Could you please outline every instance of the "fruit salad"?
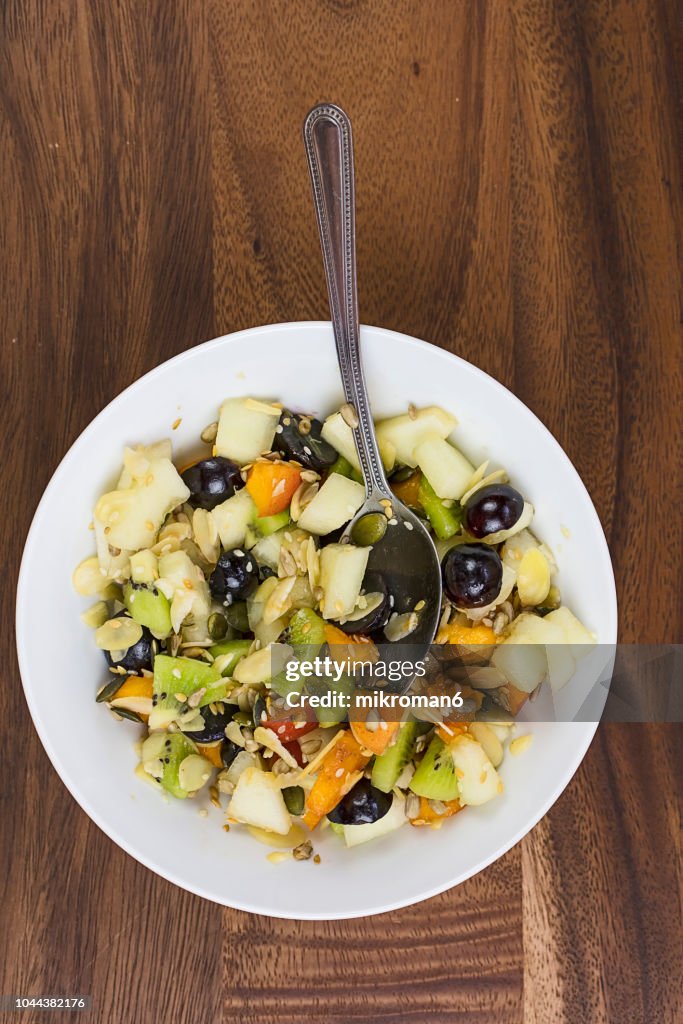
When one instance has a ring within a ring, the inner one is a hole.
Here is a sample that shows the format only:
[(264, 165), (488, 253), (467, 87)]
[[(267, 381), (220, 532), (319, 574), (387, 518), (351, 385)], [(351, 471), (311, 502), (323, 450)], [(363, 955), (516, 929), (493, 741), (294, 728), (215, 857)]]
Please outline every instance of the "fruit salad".
[[(404, 826), (437, 828), (462, 809), (496, 799), (504, 788), (498, 771), (505, 756), (530, 743), (530, 737), (514, 736), (515, 717), (546, 679), (556, 690), (570, 679), (582, 647), (596, 639), (561, 602), (552, 552), (532, 532), (534, 508), (500, 470), (473, 464), (453, 442), (456, 418), (440, 407), (415, 408), (375, 424), (383, 462), (394, 495), (420, 516), (435, 540), (443, 571), (442, 613), (436, 642), (456, 654), (478, 652), (481, 662), (465, 690), (466, 710), (445, 720), (407, 715), (399, 722), (372, 715), (357, 721), (340, 710), (320, 709), (307, 718), (285, 710), (286, 685), (274, 667), (274, 645), (285, 645), (292, 657), (304, 648), (372, 662), (380, 645), (409, 640), (423, 608), (398, 609), (386, 581), (367, 569), (369, 552), (396, 523), (391, 506), (359, 519), (349, 537), (343, 532), (366, 498), (354, 441), (355, 411), (346, 405), (323, 420), (248, 396), (225, 400), (192, 459), (174, 459), (170, 440), (125, 450), (119, 483), (96, 502), (91, 526), (97, 551), (74, 570), (75, 591), (94, 602), (81, 614), (103, 656), (104, 681), (95, 697), (115, 716), (138, 724), (139, 776), (164, 793), (182, 800), (204, 793), (227, 814), (226, 827), (246, 827), (256, 838), (282, 848), (278, 855), (309, 859), (317, 831), (328, 827), (348, 846), (356, 846)], [(353, 667), (342, 683), (353, 691)]]

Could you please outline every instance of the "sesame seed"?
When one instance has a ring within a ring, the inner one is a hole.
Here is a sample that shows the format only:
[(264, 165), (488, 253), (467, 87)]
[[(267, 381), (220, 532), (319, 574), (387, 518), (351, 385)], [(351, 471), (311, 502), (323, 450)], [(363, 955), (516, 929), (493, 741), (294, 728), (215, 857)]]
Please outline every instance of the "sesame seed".
[(187, 700), (187, 696), (185, 693), (179, 692), (174, 694), (175, 699), (179, 702), (184, 704)]
[(390, 526), (394, 526), (398, 525), (398, 521), (397, 519), (392, 517), (392, 518), (388, 520), (388, 525)]
[(284, 428), (282, 424), (278, 424), (275, 431), (278, 435), (282, 433)]
[(344, 773), (344, 769), (340, 767), (335, 773), (335, 777), (337, 778), (341, 778), (342, 777)]
[(208, 817), (208, 810), (205, 808), (201, 808), (198, 813), (200, 817), (204, 818)]
[(412, 523), (408, 521), (404, 521), (404, 525), (407, 530), (412, 531), (414, 528)]

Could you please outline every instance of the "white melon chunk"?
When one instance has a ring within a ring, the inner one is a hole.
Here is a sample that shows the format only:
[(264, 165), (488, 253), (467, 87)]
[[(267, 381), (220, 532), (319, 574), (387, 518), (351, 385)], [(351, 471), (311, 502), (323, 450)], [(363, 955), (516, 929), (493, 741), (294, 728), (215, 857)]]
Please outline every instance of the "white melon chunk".
[(256, 516), (256, 506), (247, 490), (243, 488), (212, 510), (211, 514), (223, 548), (229, 550), (244, 544), (248, 527), (254, 520)]
[(462, 734), (449, 743), (448, 748), (454, 763), (458, 782), (458, 797), (461, 803), (467, 805), (480, 805), (496, 797), (500, 791), (500, 781), (498, 773), (481, 745), (470, 735)]
[[(325, 440), (356, 469), (360, 472), (360, 463), (358, 457), (352, 429), (343, 418), (340, 412), (336, 412), (326, 419), (321, 432), (321, 437)], [(395, 447), (387, 441), (382, 441), (378, 438), (380, 454), (385, 469), (388, 473), (393, 469), (396, 459)]]
[(320, 583), (323, 593), (321, 613), (325, 619), (336, 619), (350, 614), (355, 607), (361, 590), (370, 551), (369, 547), (359, 547), (349, 544), (329, 544), (320, 551)]
[(545, 644), (555, 642), (560, 631), (547, 626), (544, 619), (530, 613), (523, 613), (512, 622), (508, 636), (497, 648), (491, 659), (492, 665), (499, 669), (509, 682), (518, 689), (526, 693), (531, 693), (543, 680), (546, 676), (548, 668)]
[(265, 537), (258, 539), (250, 548), (251, 552), (255, 557), (259, 563), (265, 564), (274, 570), (278, 569), (280, 550), (285, 539), (285, 534), (293, 532), (288, 526)]
[(281, 412), (277, 406), (250, 398), (236, 398), (224, 401), (220, 409), (217, 434), (215, 444), (216, 454), (232, 459), (241, 464), (253, 462), (260, 454), (271, 449)]
[(439, 498), (459, 500), (465, 492), (475, 470), (473, 466), (458, 449), (438, 435), (430, 435), (418, 444), (414, 450), (414, 459)]
[(275, 773), (263, 771), (255, 767), (247, 767), (240, 775), (229, 805), (229, 816), (240, 822), (283, 835), (289, 833), (292, 823)]
[(365, 501), (365, 489), (362, 485), (337, 473), (332, 473), (300, 515), (297, 525), (301, 529), (317, 535), (325, 535), (341, 527), (350, 521)]
[(571, 646), (565, 643), (554, 643), (546, 645), (546, 654), (548, 666), (548, 678), (553, 691), (558, 691), (568, 683), (574, 675), (576, 670), (576, 662), (573, 656)]
[(171, 620), (174, 631), (178, 632), (183, 621), (190, 615), (198, 623), (205, 622), (210, 611), (211, 597), (208, 585), (201, 569), (195, 565), (185, 551), (179, 550), (161, 556), (158, 561), (159, 578), (156, 582), (156, 586), (166, 596), (170, 603)]
[(379, 442), (388, 442), (393, 445), (398, 462), (411, 467), (416, 467), (415, 449), (425, 440), (434, 435), (444, 440), (452, 432), (457, 422), (453, 416), (438, 406), (432, 406), (414, 411), (413, 416), (408, 413), (387, 419), (377, 424), (376, 431)]
[(562, 632), (565, 643), (571, 645), (572, 653), (576, 659), (585, 656), (588, 652), (587, 648), (595, 645), (596, 641), (595, 635), (587, 629), (567, 607), (561, 607), (547, 614), (545, 621), (559, 627)]
[(99, 500), (95, 509), (96, 533), (98, 523), (108, 530), (105, 535), (107, 543), (113, 547), (132, 552), (151, 547), (155, 543), (157, 533), (168, 513), (190, 497), (190, 492), (170, 460), (164, 457), (150, 460), (141, 456), (140, 467), (144, 469), (144, 474), (133, 478), (130, 486), (106, 493)]
[(108, 528), (96, 518), (93, 521), (98, 561), (100, 567), (108, 579), (126, 580), (130, 575), (130, 556), (128, 551), (110, 545), (108, 541), (109, 534), (104, 531)]

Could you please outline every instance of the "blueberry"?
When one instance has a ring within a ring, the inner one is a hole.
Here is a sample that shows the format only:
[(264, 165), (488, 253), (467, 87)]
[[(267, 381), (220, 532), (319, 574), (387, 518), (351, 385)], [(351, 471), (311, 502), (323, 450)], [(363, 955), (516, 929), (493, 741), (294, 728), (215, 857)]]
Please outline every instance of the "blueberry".
[[(126, 672), (137, 673), (143, 669), (152, 670), (154, 658), (158, 648), (158, 644), (147, 627), (142, 627), (142, 635), (138, 641), (126, 650), (122, 659), (115, 661), (108, 650), (103, 652), (108, 665), (113, 668), (123, 668)], [(128, 617), (127, 612), (123, 611), (114, 617)]]
[(196, 463), (182, 473), (182, 479), (191, 492), (188, 502), (195, 508), (212, 509), (232, 496), (238, 490), (244, 486), (239, 466), (231, 460), (220, 456), (216, 456)]
[(509, 529), (515, 525), (521, 516), (524, 505), (524, 500), (521, 494), (511, 486), (503, 484), (492, 484), (475, 492), (465, 504), (464, 515), (464, 524), (468, 532), (473, 536), (480, 539), (499, 531)]
[(484, 544), (463, 544), (451, 548), (446, 554), (442, 562), (442, 574), (445, 591), (458, 608), (481, 608), (493, 602), (500, 592), (502, 580), (502, 562), (495, 549)]
[(233, 714), (239, 710), (237, 706), (231, 705), (225, 705), (225, 710), (222, 712), (218, 711), (215, 713), (211, 711), (209, 707), (202, 707), (201, 712), (204, 723), (204, 728), (200, 731), (194, 731), (187, 733), (193, 741), (200, 743), (211, 743), (221, 739), (225, 739), (225, 729), (232, 719)]
[(223, 764), (226, 768), (230, 766), (240, 752), (242, 748), (231, 740), (225, 739), (221, 749), (221, 757)]
[(233, 601), (246, 598), (257, 588), (259, 580), (259, 570), (255, 559), (251, 555), (237, 549), (222, 553), (210, 578), (210, 590), (214, 597), (229, 604)]
[(328, 815), (330, 821), (344, 825), (355, 825), (371, 823), (380, 819), (389, 811), (392, 801), (392, 794), (387, 794), (373, 787), (368, 779), (362, 778), (342, 799)]
[(321, 437), (322, 423), (316, 419), (295, 414), (287, 410), (283, 410), (273, 444), (273, 448), (304, 466), (317, 472), (321, 472), (336, 462), (338, 457), (336, 450)]

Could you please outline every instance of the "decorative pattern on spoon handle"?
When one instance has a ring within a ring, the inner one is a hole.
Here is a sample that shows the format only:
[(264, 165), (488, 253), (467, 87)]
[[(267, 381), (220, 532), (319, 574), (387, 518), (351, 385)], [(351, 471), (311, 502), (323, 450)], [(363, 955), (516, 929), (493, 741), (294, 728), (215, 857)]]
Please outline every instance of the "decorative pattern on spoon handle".
[(365, 483), (367, 496), (386, 494), (389, 490), (382, 464), (368, 401), (360, 353), (356, 272), (354, 171), (352, 134), (349, 118), (338, 106), (324, 103), (312, 108), (303, 125), (304, 142), (308, 159), (328, 290), (335, 339), (345, 398), (355, 408), (359, 423), (353, 432)]

